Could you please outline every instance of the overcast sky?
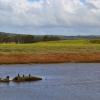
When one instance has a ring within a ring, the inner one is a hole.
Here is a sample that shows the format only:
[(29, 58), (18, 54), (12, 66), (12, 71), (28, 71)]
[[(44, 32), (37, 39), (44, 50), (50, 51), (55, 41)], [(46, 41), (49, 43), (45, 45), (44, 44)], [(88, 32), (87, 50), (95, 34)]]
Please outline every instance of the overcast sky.
[(72, 35), (100, 35), (100, 0), (0, 0), (0, 31), (4, 32), (19, 33), (24, 34), (43, 35)]

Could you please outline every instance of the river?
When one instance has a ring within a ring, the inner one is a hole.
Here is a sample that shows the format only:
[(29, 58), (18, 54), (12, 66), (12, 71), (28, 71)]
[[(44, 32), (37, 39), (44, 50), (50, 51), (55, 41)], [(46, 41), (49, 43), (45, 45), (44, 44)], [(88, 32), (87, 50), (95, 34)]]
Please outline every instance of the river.
[(30, 74), (33, 76), (39, 76), (43, 78), (44, 79), (40, 81), (30, 82), (24, 82), (18, 83), (14, 82), (4, 83), (0, 83), (0, 100), (100, 100), (100, 63), (63, 63), (61, 64), (38, 64), (26, 65), (28, 64), (22, 65), (0, 65), (0, 78), (4, 78), (8, 75), (10, 76), (10, 80), (11, 79), (19, 74), (17, 73), (19, 73), (21, 77), (24, 73), (24, 75), (28, 75)]

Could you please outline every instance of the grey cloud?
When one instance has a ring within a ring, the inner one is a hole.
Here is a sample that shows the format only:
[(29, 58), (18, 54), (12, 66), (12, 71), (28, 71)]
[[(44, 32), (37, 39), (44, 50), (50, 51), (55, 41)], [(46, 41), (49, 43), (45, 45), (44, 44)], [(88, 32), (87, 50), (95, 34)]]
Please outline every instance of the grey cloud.
[[(15, 2), (12, 1), (14, 0), (10, 0), (11, 2), (11, 3), (0, 1), (0, 27), (1, 25), (4, 30), (6, 26), (6, 31), (11, 31), (19, 33), (24, 33), (43, 34), (63, 34), (67, 35), (74, 34), (84, 34), (82, 33), (88, 34), (86, 33), (94, 34), (93, 28), (98, 34), (100, 31), (100, 29), (98, 28), (97, 29), (97, 31), (94, 27), (100, 27), (100, 9), (96, 8), (98, 7), (92, 3), (88, 2), (84, 3), (83, 4), (77, 1), (79, 3), (74, 3), (75, 0), (69, 1), (63, 0), (45, 0), (45, 1), (41, 3), (41, 7), (36, 7), (36, 6), (25, 3), (25, 5), (23, 4), (24, 2), (26, 0), (23, 0), (23, 2), (18, 0), (19, 1), (15, 0)], [(49, 1), (49, 3), (47, 2)]]
[(6, 4), (1, 1), (0, 2), (0, 11), (10, 12), (14, 10), (13, 9), (9, 4)]
[(98, 9), (95, 5), (89, 2), (87, 2), (83, 4), (85, 5), (85, 6), (90, 9)]

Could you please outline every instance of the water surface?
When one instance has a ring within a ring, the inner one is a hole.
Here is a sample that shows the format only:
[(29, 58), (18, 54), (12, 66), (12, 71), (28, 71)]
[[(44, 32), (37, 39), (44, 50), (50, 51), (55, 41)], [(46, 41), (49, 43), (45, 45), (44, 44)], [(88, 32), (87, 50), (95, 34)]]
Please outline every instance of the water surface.
[(18, 75), (18, 72), (22, 77), (23, 73), (24, 75), (28, 75), (30, 74), (34, 76), (39, 76), (43, 78), (44, 79), (40, 81), (30, 82), (25, 82), (17, 83), (13, 82), (7, 83), (0, 83), (0, 100), (99, 100), (100, 98), (100, 64), (98, 63), (84, 63), (78, 64), (66, 63), (64, 64), (42, 64), (24, 65), (0, 65), (0, 76), (1, 78), (5, 78), (8, 74), (10, 76), (10, 80), (11, 79), (17, 75)]

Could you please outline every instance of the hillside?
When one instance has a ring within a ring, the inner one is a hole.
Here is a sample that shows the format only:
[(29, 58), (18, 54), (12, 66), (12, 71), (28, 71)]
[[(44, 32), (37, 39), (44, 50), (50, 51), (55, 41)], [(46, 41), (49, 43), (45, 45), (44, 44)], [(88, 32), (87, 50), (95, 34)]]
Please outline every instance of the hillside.
[[(70, 36), (56, 35), (47, 35), (48, 37), (52, 37), (57, 36), (62, 40), (71, 40), (84, 39), (96, 39), (100, 38), (100, 35), (89, 35), (85, 36), (81, 35), (74, 36)], [(14, 36), (19, 35), (23, 36), (24, 35), (30, 35), (32, 34), (22, 34), (12, 33), (0, 32), (0, 36), (5, 35), (12, 36), (13, 35)], [(46, 35), (33, 35), (35, 38), (39, 38), (37, 37), (42, 38)]]

